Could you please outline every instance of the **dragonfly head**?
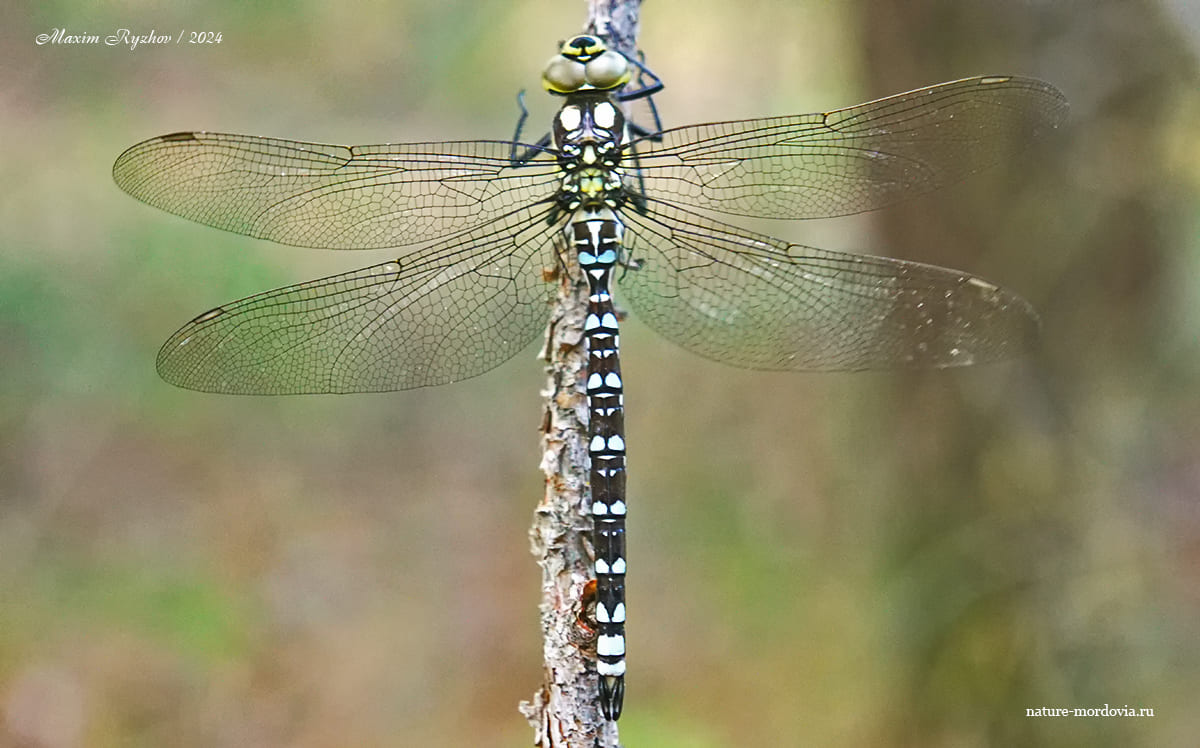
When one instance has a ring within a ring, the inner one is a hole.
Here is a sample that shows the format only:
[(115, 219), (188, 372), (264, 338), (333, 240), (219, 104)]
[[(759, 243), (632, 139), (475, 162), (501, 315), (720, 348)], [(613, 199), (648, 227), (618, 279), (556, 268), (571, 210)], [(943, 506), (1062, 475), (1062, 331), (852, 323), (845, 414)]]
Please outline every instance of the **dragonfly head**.
[(598, 36), (578, 35), (562, 43), (559, 53), (549, 60), (543, 72), (543, 85), (550, 93), (564, 95), (583, 90), (594, 90), (607, 91), (619, 88), (629, 81), (632, 75), (631, 67), (628, 60), (618, 52), (608, 49), (606, 44)]

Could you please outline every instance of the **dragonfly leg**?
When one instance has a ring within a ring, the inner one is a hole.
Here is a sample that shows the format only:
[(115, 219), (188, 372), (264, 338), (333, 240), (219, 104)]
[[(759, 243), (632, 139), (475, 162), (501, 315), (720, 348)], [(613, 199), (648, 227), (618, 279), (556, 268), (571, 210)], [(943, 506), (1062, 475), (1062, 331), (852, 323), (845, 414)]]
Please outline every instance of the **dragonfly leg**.
[(527, 108), (524, 101), (525, 90), (521, 89), (517, 95), (517, 101), (520, 113), (517, 121), (510, 151), (510, 162), (514, 165), (526, 164), (534, 158), (536, 154), (550, 145), (551, 141), (551, 136), (548, 132), (532, 146), (525, 146), (525, 152), (518, 154), (518, 150), (521, 145), (521, 134), (529, 115)]
[[(664, 82), (644, 64), (644, 56), (639, 52), (639, 59), (626, 58), (639, 70), (638, 77), (638, 87), (631, 91), (623, 89), (617, 96), (618, 100), (623, 102), (650, 97), (664, 89)], [(643, 83), (643, 76), (647, 76), (651, 79), (649, 83)]]
[[(661, 142), (662, 122), (653, 95), (663, 90), (664, 82), (644, 64), (644, 55), (639, 52), (639, 60), (627, 58), (638, 70), (637, 87), (632, 90), (623, 90), (617, 94), (617, 99), (622, 102), (627, 102), (645, 98), (653, 120), (649, 128), (632, 121), (627, 122), (630, 134), (636, 138), (647, 138), (655, 142)], [(648, 83), (644, 82), (647, 76), (651, 79)]]

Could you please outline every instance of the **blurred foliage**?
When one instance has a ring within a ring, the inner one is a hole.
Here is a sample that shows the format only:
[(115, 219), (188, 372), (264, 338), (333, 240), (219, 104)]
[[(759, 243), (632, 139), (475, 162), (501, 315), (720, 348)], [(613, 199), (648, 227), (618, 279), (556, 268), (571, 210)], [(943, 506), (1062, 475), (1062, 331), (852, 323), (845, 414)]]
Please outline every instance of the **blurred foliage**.
[[(737, 371), (698, 360), (629, 323), (625, 337), (633, 514), (629, 702), (621, 733), (627, 746), (1193, 746), (1200, 725), (1191, 707), (1200, 686), (1200, 140), (1199, 13), (1184, 2), (1006, 3), (970, 1), (733, 3), (653, 1), (644, 5), (642, 47), (668, 87), (657, 100), (667, 124), (823, 110), (974, 73), (1023, 73), (1055, 82), (1072, 102), (1071, 120), (1056, 137), (971, 182), (862, 219), (752, 226), (796, 241), (962, 267), (1022, 292), (1043, 314), (1043, 348), (1024, 362), (953, 372), (802, 376)], [(480, 1), (173, 5), (151, 3), (19, 3), (0, 11), (0, 429), (0, 745), (26, 747), (528, 745), (529, 731), (514, 709), (540, 683), (536, 569), (527, 555), (526, 526), (538, 498), (539, 367), (533, 350), (487, 376), (452, 386), (394, 395), (302, 398), (222, 398), (170, 389), (152, 371), (157, 345), (198, 311), (260, 290), (374, 262), (377, 256), (282, 248), (190, 224), (136, 204), (110, 183), (109, 168), (124, 147), (155, 134), (200, 128), (336, 142), (509, 137), (518, 88), (529, 88), (533, 115), (545, 122), (554, 103), (536, 95), (540, 65), (584, 19), (583, 3)], [(118, 28), (222, 31), (221, 45), (156, 47), (36, 46), (34, 37), (57, 27), (102, 34)], [(1152, 706), (1155, 718), (1026, 718), (1026, 707)]]

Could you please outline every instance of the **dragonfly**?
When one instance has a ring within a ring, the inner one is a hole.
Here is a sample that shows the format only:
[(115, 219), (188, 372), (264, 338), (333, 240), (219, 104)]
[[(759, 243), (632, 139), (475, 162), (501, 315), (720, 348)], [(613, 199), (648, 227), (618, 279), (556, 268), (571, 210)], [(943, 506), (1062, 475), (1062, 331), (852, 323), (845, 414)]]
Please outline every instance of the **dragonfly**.
[(597, 698), (605, 719), (619, 719), (625, 694), (626, 456), (618, 313), (612, 294), (663, 337), (703, 357), (749, 369), (807, 371), (950, 367), (1001, 360), (1019, 354), (1037, 333), (1037, 315), (1021, 296), (967, 272), (884, 257), (837, 252), (784, 241), (717, 221), (710, 213), (782, 219), (826, 218), (870, 211), (946, 185), (1005, 159), (1018, 147), (1057, 128), (1068, 103), (1056, 87), (1015, 75), (967, 78), (827, 112), (692, 125), (648, 133), (630, 130), (622, 109), (622, 90), (641, 66), (607, 46), (598, 35), (583, 34), (565, 41), (543, 70), (543, 87), (561, 102), (549, 138), (538, 143), (486, 140), (343, 146), (213, 132), (178, 132), (135, 144), (117, 158), (112, 173), (119, 188), (157, 208), (220, 229), (288, 245), (333, 249), (411, 248), (368, 267), (261, 293), (201, 313), (173, 334), (158, 352), (157, 371), (169, 383), (194, 390), (235, 394), (352, 393), (395, 391), (449, 383), (480, 375), (516, 355), (540, 335), (547, 323), (553, 268), (588, 286), (583, 338), (589, 360), (581, 387), (588, 400), (589, 507), (593, 520)]

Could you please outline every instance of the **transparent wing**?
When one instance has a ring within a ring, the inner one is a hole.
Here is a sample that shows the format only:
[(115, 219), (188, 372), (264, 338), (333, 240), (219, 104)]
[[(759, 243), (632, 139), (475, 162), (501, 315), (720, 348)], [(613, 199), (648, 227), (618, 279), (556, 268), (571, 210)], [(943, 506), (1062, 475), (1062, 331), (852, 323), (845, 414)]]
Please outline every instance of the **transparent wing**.
[(1016, 77), (977, 77), (932, 86), (840, 110), (797, 116), (694, 125), (664, 131), (659, 141), (645, 139), (626, 146), (635, 149), (647, 197), (739, 215), (790, 219), (830, 217), (869, 211), (950, 183), (969, 173), (997, 163), (1026, 146), (1029, 141), (1055, 128), (1066, 116), (1067, 102), (1059, 90), (1041, 81)]
[(1018, 296), (976, 277), (950, 269), (879, 257), (847, 254), (789, 243), (722, 224), (651, 200), (645, 214), (626, 212), (625, 244), (634, 267), (618, 277), (621, 295), (640, 318), (666, 338), (702, 356), (740, 367), (773, 370), (850, 370), (896, 368), (949, 367), (997, 360), (1019, 354), (1037, 333), (1038, 322), (1032, 307)]
[(163, 210), (213, 227), (291, 245), (339, 249), (385, 248), (420, 243), (483, 224), (514, 209), (547, 198), (557, 186), (558, 170), (553, 153), (533, 146), (518, 145), (518, 152), (532, 155), (516, 164), (510, 158), (512, 143), (488, 141), (372, 145), (347, 147), (232, 134), (185, 132), (153, 138), (129, 148), (116, 160), (112, 172), (117, 185), (134, 197)]
[(489, 371), (522, 350), (546, 326), (549, 292), (541, 271), (555, 261), (552, 238), (560, 229), (548, 222), (552, 208), (544, 204), (512, 212), (485, 226), (416, 253), (407, 258), (255, 295), (203, 313), (171, 336), (158, 354), (157, 369), (167, 382), (190, 389), (233, 394), (336, 393), (390, 391), (454, 382)]

